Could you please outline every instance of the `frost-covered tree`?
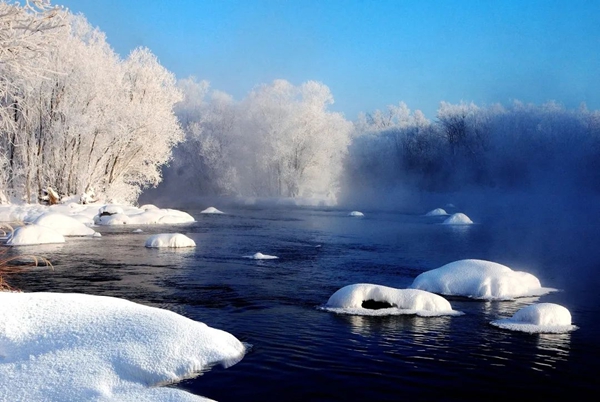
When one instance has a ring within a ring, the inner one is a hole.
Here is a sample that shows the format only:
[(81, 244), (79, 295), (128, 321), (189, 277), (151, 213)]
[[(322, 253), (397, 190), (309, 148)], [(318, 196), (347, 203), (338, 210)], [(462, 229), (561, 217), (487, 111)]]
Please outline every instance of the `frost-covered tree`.
[(177, 154), (189, 161), (204, 190), (213, 194), (268, 197), (304, 197), (334, 200), (338, 191), (343, 157), (347, 151), (352, 125), (344, 119), (342, 115), (328, 110), (334, 99), (326, 85), (311, 81), (295, 86), (284, 80), (276, 80), (271, 84), (258, 86), (241, 102), (236, 103), (226, 94), (216, 91), (209, 91), (206, 83), (187, 79), (181, 82), (179, 86), (185, 90), (184, 102), (177, 107), (177, 112), (186, 130), (186, 143), (179, 147)]
[(63, 195), (80, 195), (93, 190), (99, 195), (122, 201), (134, 201), (143, 187), (156, 185), (160, 180), (160, 166), (169, 160), (172, 146), (182, 139), (182, 132), (173, 111), (173, 105), (181, 99), (173, 75), (161, 66), (148, 49), (135, 49), (126, 60), (121, 60), (108, 45), (102, 32), (91, 27), (82, 15), (77, 17), (61, 10), (64, 28), (55, 34), (56, 43), (47, 49), (46, 57), (40, 60), (46, 74), (32, 77), (18, 76), (11, 78), (11, 96), (19, 96), (10, 109), (11, 125), (4, 127), (6, 141), (1, 150), (5, 160), (10, 165), (9, 176), (4, 185), (13, 195), (33, 203), (44, 188), (51, 187)]

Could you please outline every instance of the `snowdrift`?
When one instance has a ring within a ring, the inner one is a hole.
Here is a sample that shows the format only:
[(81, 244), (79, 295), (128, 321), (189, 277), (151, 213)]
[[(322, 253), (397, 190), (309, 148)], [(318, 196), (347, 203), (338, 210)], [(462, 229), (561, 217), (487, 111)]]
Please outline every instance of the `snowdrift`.
[(452, 262), (436, 269), (424, 272), (416, 277), (410, 287), (448, 296), (463, 296), (477, 299), (494, 300), (510, 300), (518, 297), (539, 296), (546, 294), (557, 289), (542, 287), (539, 280), (534, 275), (520, 271), (514, 271), (508, 267), (497, 263), (483, 260), (469, 259)]
[(63, 235), (56, 231), (46, 227), (33, 224), (17, 227), (8, 237), (6, 245), (11, 246), (40, 245), (38, 244), (66, 243)]
[(271, 255), (266, 255), (259, 252), (256, 253), (252, 255), (243, 256), (246, 258), (258, 260), (276, 259), (280, 258), (279, 257)]
[(448, 225), (466, 225), (473, 224), (473, 221), (466, 215), (462, 213), (455, 213), (445, 220), (444, 220), (443, 224)]
[(200, 212), (203, 214), (223, 214), (223, 212), (214, 207), (209, 207)]
[(430, 211), (425, 214), (425, 216), (444, 216), (449, 214), (443, 209), (441, 208), (436, 208), (436, 209)]
[(77, 294), (0, 292), (0, 379), (0, 400), (47, 401), (99, 400), (116, 401), (195, 401), (203, 399), (184, 391), (160, 386), (195, 376), (217, 364), (221, 364), (227, 367), (240, 361), (246, 352), (246, 346), (230, 334), (166, 310), (145, 306), (117, 298)]
[(145, 247), (152, 248), (175, 248), (196, 247), (195, 241), (190, 238), (182, 234), (178, 233), (165, 233), (163, 234), (158, 234), (151, 236), (147, 239), (145, 243)]
[[(463, 314), (452, 309), (450, 304), (444, 297), (425, 291), (413, 289), (397, 289), (385, 286), (372, 284), (354, 284), (343, 287), (334, 293), (322, 309), (337, 313), (360, 315), (398, 315), (407, 314), (423, 316), (458, 315)], [(377, 305), (377, 309), (364, 307), (370, 305)]]
[(531, 333), (567, 333), (578, 328), (571, 323), (571, 315), (568, 309), (560, 305), (552, 303), (540, 303), (525, 307), (519, 310), (510, 318), (493, 321), (489, 324), (505, 329)]

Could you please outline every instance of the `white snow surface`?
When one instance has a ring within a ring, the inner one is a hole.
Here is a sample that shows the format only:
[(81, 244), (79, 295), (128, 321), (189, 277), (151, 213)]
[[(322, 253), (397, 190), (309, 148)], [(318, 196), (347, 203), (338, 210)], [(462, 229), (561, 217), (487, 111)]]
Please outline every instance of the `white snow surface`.
[(16, 228), (8, 237), (6, 245), (11, 246), (18, 246), (33, 245), (57, 243), (65, 243), (65, 239), (63, 235), (53, 229), (43, 226), (32, 224), (27, 225)]
[(426, 213), (425, 216), (444, 216), (449, 214), (443, 209), (441, 208), (436, 208)]
[(526, 272), (514, 271), (508, 267), (491, 261), (467, 259), (453, 262), (436, 269), (424, 272), (417, 276), (410, 287), (444, 295), (464, 296), (477, 299), (494, 300), (510, 300), (518, 297), (541, 296), (557, 289), (542, 287), (537, 277)]
[[(85, 224), (108, 225), (134, 224), (138, 225), (161, 224), (177, 224), (190, 223), (195, 221), (193, 217), (185, 212), (173, 209), (160, 209), (153, 205), (148, 204), (138, 208), (130, 205), (100, 204), (85, 204), (69, 203), (47, 206), (34, 204), (16, 205), (0, 205), (0, 222), (14, 222), (18, 221), (33, 222), (41, 215), (50, 212), (56, 212), (64, 215), (71, 216)], [(104, 211), (110, 215), (101, 216)]]
[(349, 213), (349, 216), (358, 217), (363, 217), (364, 215), (365, 214), (359, 211), (353, 211)]
[[(414, 289), (398, 289), (381, 285), (360, 283), (346, 286), (335, 292), (329, 299), (327, 303), (322, 309), (337, 313), (359, 315), (401, 315), (406, 314), (424, 316), (457, 315), (462, 315), (459, 311), (453, 310), (449, 302), (441, 296), (426, 291)], [(363, 308), (362, 303), (369, 300), (380, 302), (386, 302), (394, 307), (375, 310)]]
[(571, 324), (571, 315), (568, 309), (560, 305), (552, 303), (540, 303), (525, 307), (519, 310), (510, 318), (492, 321), (490, 324), (504, 329), (532, 333), (565, 333), (577, 329), (577, 326)]
[(164, 233), (162, 234), (158, 234), (151, 236), (147, 239), (145, 243), (145, 247), (152, 248), (175, 248), (196, 247), (195, 241), (181, 233)]
[(35, 219), (34, 224), (50, 228), (58, 232), (64, 236), (93, 236), (96, 232), (73, 217), (57, 212), (46, 212)]
[(473, 221), (466, 215), (462, 213), (456, 213), (454, 214), (453, 214), (445, 220), (444, 220), (443, 224), (448, 225), (464, 225), (473, 224)]
[(223, 214), (223, 212), (214, 207), (209, 207), (200, 212), (202, 213), (205, 214)]
[(145, 306), (122, 299), (81, 294), (0, 292), (0, 400), (41, 401), (197, 401), (206, 399), (178, 389), (159, 387), (197, 375), (218, 363), (227, 367), (241, 361), (247, 348), (231, 334), (166, 310)]
[(257, 252), (256, 254), (244, 256), (244, 258), (254, 259), (257, 260), (274, 259), (278, 259), (279, 257), (271, 255), (262, 254), (261, 252)]

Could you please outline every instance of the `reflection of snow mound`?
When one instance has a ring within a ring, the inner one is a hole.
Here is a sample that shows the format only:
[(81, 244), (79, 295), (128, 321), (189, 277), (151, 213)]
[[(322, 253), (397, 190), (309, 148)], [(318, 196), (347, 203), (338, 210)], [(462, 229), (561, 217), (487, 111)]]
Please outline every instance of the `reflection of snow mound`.
[(497, 320), (490, 323), (493, 325), (505, 329), (516, 331), (535, 333), (563, 333), (575, 330), (577, 327), (571, 324), (571, 315), (568, 309), (557, 304), (549, 303), (541, 303), (528, 306), (517, 311), (511, 318)]
[(244, 256), (244, 258), (254, 259), (258, 260), (271, 259), (277, 259), (280, 257), (270, 255), (266, 255), (259, 252), (256, 253), (252, 255)]
[(358, 217), (363, 217), (364, 215), (365, 214), (359, 211), (353, 211), (349, 213), (349, 216)]
[(8, 238), (6, 245), (15, 246), (45, 244), (56, 243), (65, 243), (65, 239), (62, 234), (48, 227), (32, 224), (16, 228)]
[(410, 287), (440, 294), (463, 296), (479, 299), (512, 299), (517, 297), (538, 296), (548, 293), (557, 289), (542, 288), (538, 279), (533, 275), (525, 272), (515, 271), (501, 264), (482, 260), (469, 259), (456, 261), (423, 273), (417, 276)]
[(246, 347), (231, 334), (166, 310), (142, 305), (117, 298), (76, 294), (44, 293), (18, 293), (0, 292), (0, 322), (9, 324), (0, 326), (0, 378), (4, 379), (0, 388), (0, 400), (47, 401), (82, 401), (86, 400), (139, 401), (191, 401), (199, 398), (182, 390), (158, 386), (176, 382), (196, 375), (216, 364), (231, 365), (241, 360), (246, 352)]
[(202, 211), (201, 212), (201, 213), (206, 214), (223, 214), (223, 212), (214, 207), (209, 207)]
[(462, 213), (455, 213), (445, 220), (444, 220), (443, 224), (450, 225), (460, 225), (473, 224), (472, 220), (466, 215)]
[(96, 232), (73, 217), (62, 214), (60, 213), (48, 212), (39, 216), (33, 223), (35, 224), (53, 229), (64, 236), (92, 236)]
[(143, 230), (138, 228), (138, 229), (133, 230), (132, 233), (142, 233), (143, 231)]
[(432, 210), (425, 214), (425, 216), (441, 216), (448, 215), (448, 214), (444, 209), (440, 208), (435, 208), (437, 209)]
[[(450, 303), (443, 297), (426, 291), (413, 289), (397, 289), (385, 286), (370, 284), (353, 284), (341, 288), (332, 295), (323, 309), (338, 313), (361, 315), (389, 315), (412, 314), (423, 316), (452, 315), (458, 315), (462, 313), (452, 310)], [(363, 307), (367, 304), (385, 306), (376, 310)]]
[(182, 234), (178, 233), (165, 233), (163, 234), (157, 234), (150, 237), (146, 240), (145, 247), (152, 248), (161, 248), (165, 247), (174, 248), (195, 247), (196, 245), (194, 241), (190, 238)]

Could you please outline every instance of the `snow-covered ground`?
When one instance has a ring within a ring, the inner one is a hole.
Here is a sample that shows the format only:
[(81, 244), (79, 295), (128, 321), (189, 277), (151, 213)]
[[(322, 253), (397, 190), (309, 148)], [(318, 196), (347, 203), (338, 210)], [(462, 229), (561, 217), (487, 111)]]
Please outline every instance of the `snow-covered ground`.
[(161, 209), (149, 204), (138, 208), (130, 205), (98, 204), (89, 204), (67, 203), (48, 206), (34, 204), (8, 205), (0, 205), (0, 222), (21, 222), (32, 223), (42, 215), (50, 212), (69, 216), (89, 226), (93, 224), (100, 225), (130, 224), (137, 225), (190, 223), (195, 221), (193, 217), (185, 212), (173, 209)]
[(568, 309), (560, 305), (552, 303), (540, 303), (525, 307), (517, 311), (512, 317), (493, 321), (489, 324), (505, 329), (531, 333), (564, 333), (572, 331), (578, 328), (571, 323), (571, 315)]
[(495, 300), (505, 300), (529, 296), (541, 296), (557, 289), (542, 287), (537, 277), (526, 272), (514, 271), (508, 267), (491, 261), (468, 259), (452, 262), (434, 270), (427, 271), (417, 276), (410, 287), (444, 295), (452, 295), (469, 297), (477, 299)]
[(241, 361), (248, 348), (232, 335), (166, 310), (145, 306), (117, 298), (77, 294), (0, 292), (0, 396), (0, 400), (43, 401), (196, 401), (205, 399), (178, 389), (161, 387), (199, 374), (217, 364), (229, 366)]
[[(421, 290), (411, 289), (398, 289), (380, 285), (370, 284), (352, 284), (344, 287), (335, 292), (321, 309), (337, 313), (359, 315), (401, 315), (406, 314), (424, 316), (459, 315), (463, 313), (454, 310), (446, 299), (436, 294)], [(384, 303), (383, 308), (375, 309), (364, 307), (364, 302), (373, 302)]]
[(152, 248), (177, 248), (196, 247), (194, 240), (182, 234), (178, 233), (164, 233), (162, 234), (158, 234), (151, 236), (147, 239), (145, 243), (145, 247)]

